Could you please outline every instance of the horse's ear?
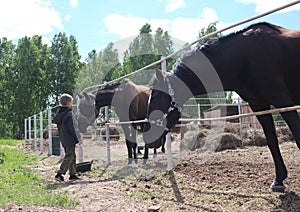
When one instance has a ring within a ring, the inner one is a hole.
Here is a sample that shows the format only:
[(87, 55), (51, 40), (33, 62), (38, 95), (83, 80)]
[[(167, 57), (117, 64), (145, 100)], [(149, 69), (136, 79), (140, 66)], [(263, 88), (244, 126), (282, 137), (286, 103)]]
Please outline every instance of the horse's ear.
[(95, 100), (95, 95), (90, 93), (89, 96), (91, 100)]
[(78, 99), (82, 99), (83, 97), (83, 95), (79, 93), (75, 94), (80, 98)]
[(83, 92), (84, 97), (89, 101), (90, 101), (90, 96), (85, 92)]
[(164, 82), (164, 77), (161, 71), (162, 70), (156, 69), (156, 78), (159, 80), (157, 81)]

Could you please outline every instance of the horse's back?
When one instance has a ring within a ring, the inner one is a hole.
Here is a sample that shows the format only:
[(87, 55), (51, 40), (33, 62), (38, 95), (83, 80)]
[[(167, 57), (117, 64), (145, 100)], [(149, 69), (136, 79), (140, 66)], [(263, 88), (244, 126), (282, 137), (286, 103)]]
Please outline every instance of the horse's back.
[[(271, 74), (269, 75), (270, 81), (277, 81), (282, 83), (288, 90), (287, 95), (289, 95), (295, 104), (300, 104), (300, 91), (299, 93), (300, 85), (300, 59), (300, 30), (292, 30), (288, 29), (278, 26), (270, 24), (264, 24), (260, 26), (257, 26), (257, 31), (258, 29), (262, 30), (261, 34), (257, 35), (257, 39), (261, 39), (264, 41), (259, 44), (266, 43), (265, 49), (261, 49), (261, 53), (257, 53), (264, 61), (257, 58), (257, 60), (263, 62), (267, 61), (271, 61), (272, 64), (268, 68), (273, 70), (265, 70), (265, 72)], [(263, 68), (263, 64), (258, 65)], [(277, 89), (273, 86), (274, 91)]]
[[(259, 98), (262, 100), (267, 99), (285, 92), (285, 95), (289, 95), (295, 103), (300, 103), (300, 85), (299, 81), (300, 77), (300, 30), (290, 30), (282, 27), (267, 23), (259, 23), (250, 26), (242, 31), (237, 33), (232, 36), (228, 36), (226, 40), (233, 48), (229, 54), (223, 54), (228, 58), (235, 59), (231, 69), (229, 70), (236, 70), (236, 73), (239, 77), (240, 82), (238, 90), (246, 96), (248, 100)], [(223, 51), (228, 52), (228, 48), (223, 48)], [(222, 70), (222, 62), (218, 65)], [(228, 41), (231, 37), (232, 39)]]

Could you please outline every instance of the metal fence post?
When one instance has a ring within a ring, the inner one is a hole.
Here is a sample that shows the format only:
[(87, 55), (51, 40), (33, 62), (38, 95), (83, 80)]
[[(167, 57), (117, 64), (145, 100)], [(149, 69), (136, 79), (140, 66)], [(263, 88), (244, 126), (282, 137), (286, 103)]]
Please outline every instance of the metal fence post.
[(79, 144), (78, 147), (78, 159), (79, 163), (82, 163), (83, 161), (83, 148), (81, 144)]
[(31, 117), (29, 117), (28, 120), (28, 134), (29, 144), (31, 145), (32, 144), (31, 137)]
[(171, 171), (173, 168), (172, 163), (172, 159), (171, 144), (171, 137), (170, 133), (167, 133), (166, 138), (167, 154), (167, 171)]
[(52, 126), (52, 121), (51, 108), (49, 108), (48, 111), (48, 154), (49, 156), (52, 155), (52, 128), (51, 124)]
[(44, 146), (43, 131), (43, 114), (41, 111), (39, 115), (40, 117), (40, 154), (43, 154)]
[(106, 133), (106, 142), (107, 156), (107, 160), (108, 164), (111, 164), (110, 146), (110, 141), (109, 136), (110, 138), (109, 127), (109, 123), (108, 110), (108, 106), (105, 106), (105, 121), (106, 125), (105, 123)]
[(26, 142), (28, 138), (27, 135), (27, 123), (28, 119), (26, 118), (24, 121), (24, 127), (25, 125), (24, 130), (24, 139)]
[[(163, 60), (161, 63), (161, 70), (163, 74), (164, 75), (165, 75), (167, 71), (166, 60)], [(165, 57), (161, 56), (161, 60), (162, 59)]]
[(37, 147), (37, 120), (36, 119), (37, 117), (35, 113), (34, 118), (34, 151), (36, 151)]
[[(242, 124), (243, 125), (241, 116), (239, 119), (240, 129), (240, 138), (242, 142), (243, 140), (243, 133), (242, 130), (243, 132), (243, 128)], [(239, 116), (241, 113), (241, 100), (242, 99), (238, 98), (238, 110)]]
[[(199, 103), (197, 103), (198, 115), (198, 119), (201, 119), (201, 107)], [(198, 120), (198, 125), (201, 126), (201, 122), (199, 121)]]

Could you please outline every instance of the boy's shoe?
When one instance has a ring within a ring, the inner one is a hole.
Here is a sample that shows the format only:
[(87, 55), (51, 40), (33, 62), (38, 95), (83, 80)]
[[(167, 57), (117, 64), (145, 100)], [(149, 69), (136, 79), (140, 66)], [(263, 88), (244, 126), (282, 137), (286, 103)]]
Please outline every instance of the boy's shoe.
[(64, 178), (61, 174), (57, 173), (55, 176), (55, 179), (60, 182), (64, 182)]
[(69, 178), (70, 181), (78, 180), (82, 180), (80, 178), (75, 175), (71, 175)]

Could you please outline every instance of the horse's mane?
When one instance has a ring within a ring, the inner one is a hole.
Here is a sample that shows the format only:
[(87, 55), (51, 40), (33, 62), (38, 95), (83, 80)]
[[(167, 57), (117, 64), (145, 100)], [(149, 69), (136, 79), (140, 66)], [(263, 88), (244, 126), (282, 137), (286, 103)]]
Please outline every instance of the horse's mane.
[(225, 39), (229, 37), (231, 37), (235, 35), (238, 35), (247, 31), (250, 29), (261, 27), (266, 28), (270, 28), (280, 33), (281, 32), (280, 29), (281, 27), (272, 24), (267, 22), (258, 22), (260, 23), (256, 23), (249, 26), (243, 29), (236, 32), (233, 32), (227, 35), (221, 37), (219, 40)]
[(237, 36), (244, 33), (245, 32), (251, 29), (260, 28), (269, 28), (276, 31), (276, 32), (281, 33), (281, 31), (282, 27), (275, 25), (272, 24), (267, 22), (260, 22), (251, 25), (241, 30), (234, 32), (228, 34), (216, 39), (217, 38), (210, 39), (201, 46), (197, 48), (200, 48), (216, 45), (220, 42), (222, 42), (228, 39), (229, 38), (233, 38), (231, 37)]
[(126, 79), (121, 82), (112, 82), (105, 85), (104, 86), (104, 87), (99, 90), (113, 90), (119, 87), (119, 86), (128, 82), (130, 82), (130, 80), (128, 79)]

